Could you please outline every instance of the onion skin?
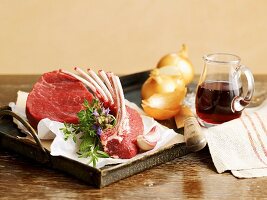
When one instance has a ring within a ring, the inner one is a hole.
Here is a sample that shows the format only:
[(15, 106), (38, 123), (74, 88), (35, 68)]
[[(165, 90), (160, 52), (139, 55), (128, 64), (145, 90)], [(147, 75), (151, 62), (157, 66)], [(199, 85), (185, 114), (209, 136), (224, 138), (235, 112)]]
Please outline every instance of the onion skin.
[(157, 120), (164, 120), (169, 119), (178, 114), (180, 110), (180, 107), (176, 108), (176, 110), (164, 109), (151, 107), (148, 105), (146, 105), (142, 104), (143, 110), (144, 108), (145, 113), (151, 117), (152, 117)]
[(194, 71), (193, 67), (191, 63), (187, 57), (187, 49), (185, 45), (183, 45), (179, 53), (171, 53), (163, 57), (158, 63), (157, 67), (151, 71), (150, 76), (145, 82), (142, 86), (141, 90), (142, 102), (142, 106), (145, 112), (146, 113), (157, 120), (164, 120), (169, 119), (173, 117), (178, 114), (181, 109), (182, 103), (187, 91), (186, 85), (190, 83), (193, 79), (194, 75)]
[(181, 72), (183, 76), (186, 85), (188, 85), (193, 80), (194, 76), (194, 69), (192, 64), (188, 58), (187, 55), (187, 48), (184, 44), (182, 47), (182, 48), (179, 53), (171, 53), (166, 55), (161, 58), (157, 65), (157, 68), (159, 68), (170, 65), (171, 66), (177, 66)]
[(175, 110), (180, 107), (186, 94), (187, 89), (185, 87), (185, 89), (181, 91), (177, 90), (171, 93), (161, 94), (158, 93), (153, 95), (149, 98), (145, 100), (142, 100), (142, 105), (146, 105), (154, 108), (171, 110)]
[(173, 79), (171, 76), (161, 75), (150, 75), (150, 76), (145, 82), (142, 86), (141, 91), (141, 95), (142, 99), (147, 99), (156, 93), (167, 93), (174, 92), (174, 91), (177, 87), (177, 80)]
[(177, 64), (180, 59), (181, 61), (181, 59), (177, 53), (170, 53), (162, 57), (159, 61), (157, 65), (157, 68), (159, 68), (170, 65), (176, 66), (176, 64)]
[(178, 114), (181, 108), (181, 105), (186, 94), (186, 88), (182, 91), (176, 91), (171, 93), (163, 94), (155, 94), (153, 95), (149, 98), (145, 100), (142, 100), (142, 104), (141, 104), (145, 112), (145, 113), (154, 118), (157, 120), (164, 120), (169, 119), (173, 117)]
[(192, 66), (192, 63), (186, 58), (181, 58), (179, 55), (175, 54), (172, 53), (172, 54), (167, 55), (163, 57), (160, 61), (157, 66), (159, 68), (169, 65), (177, 66), (181, 72), (185, 81), (185, 84), (188, 85), (193, 80), (194, 76), (194, 70)]

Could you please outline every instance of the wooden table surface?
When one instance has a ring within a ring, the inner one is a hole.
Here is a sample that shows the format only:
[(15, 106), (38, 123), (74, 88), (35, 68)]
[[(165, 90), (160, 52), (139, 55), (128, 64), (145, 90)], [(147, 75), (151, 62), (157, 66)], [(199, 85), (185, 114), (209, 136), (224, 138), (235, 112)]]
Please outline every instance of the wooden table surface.
[[(61, 172), (45, 168), (40, 164), (19, 155), (0, 148), (0, 199), (100, 199), (182, 199), (187, 198), (210, 199), (240, 199), (249, 198), (247, 199), (267, 198), (267, 178), (245, 179), (238, 179), (234, 177), (228, 172), (221, 174), (217, 173), (207, 148), (199, 152), (190, 154), (153, 168), (100, 189), (94, 188), (72, 177)], [(15, 101), (17, 90), (29, 91), (39, 76), (27, 75), (16, 76), (0, 75), (0, 105), (6, 105), (11, 101)], [(256, 76), (256, 91), (261, 88), (265, 88), (267, 81), (267, 75)]]

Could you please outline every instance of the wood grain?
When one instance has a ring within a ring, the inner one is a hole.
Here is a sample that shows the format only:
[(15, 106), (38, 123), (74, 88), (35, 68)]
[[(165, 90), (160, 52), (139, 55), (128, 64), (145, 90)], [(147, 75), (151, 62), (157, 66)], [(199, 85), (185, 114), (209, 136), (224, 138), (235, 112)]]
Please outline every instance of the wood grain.
[(96, 189), (60, 172), (44, 168), (39, 164), (13, 153), (7, 152), (3, 150), (0, 151), (0, 181), (1, 179), (0, 193), (1, 197), (6, 197), (6, 199), (64, 199), (72, 199), (76, 198), (83, 199), (123, 199), (127, 198), (134, 199), (164, 199), (187, 198), (201, 198), (216, 199), (214, 198), (236, 199), (248, 197), (254, 198), (267, 196), (267, 190), (265, 190), (267, 182), (267, 178), (247, 179), (237, 179), (228, 173), (221, 174), (217, 174), (211, 160), (208, 150), (206, 149), (198, 153), (191, 154), (151, 169), (123, 180), (101, 189)]
[[(267, 178), (247, 179), (237, 179), (227, 172), (222, 174), (216, 172), (207, 148), (199, 152), (190, 154), (167, 163), (148, 170), (100, 189), (94, 188), (72, 177), (61, 172), (45, 168), (42, 165), (12, 152), (8, 152), (0, 147), (0, 199), (99, 199), (182, 199), (186, 198), (209, 199), (252, 199), (258, 199), (267, 197)], [(38, 76), (8, 76), (0, 76), (0, 90), (1, 88), (0, 104), (4, 105), (11, 101), (15, 100), (17, 90), (21, 89), (28, 91)], [(261, 77), (256, 77), (256, 80), (263, 82), (267, 79), (266, 75)]]

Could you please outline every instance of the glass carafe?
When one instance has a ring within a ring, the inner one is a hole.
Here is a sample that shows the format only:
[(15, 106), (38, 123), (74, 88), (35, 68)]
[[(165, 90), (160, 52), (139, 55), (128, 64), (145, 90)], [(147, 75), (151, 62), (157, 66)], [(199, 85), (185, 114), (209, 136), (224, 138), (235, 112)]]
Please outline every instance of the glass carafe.
[[(218, 53), (216, 54), (211, 54), (203, 56), (204, 62), (204, 68), (202, 73), (198, 84), (195, 103), (196, 105), (196, 113), (198, 117), (199, 121), (202, 125), (207, 127), (226, 122), (234, 119), (240, 117), (243, 110), (249, 103), (253, 95), (254, 89), (254, 79), (252, 74), (250, 70), (245, 66), (240, 64), (240, 58), (235, 55), (223, 53)], [(241, 78), (242, 72), (245, 76), (247, 81), (247, 90), (245, 93), (242, 84)]]

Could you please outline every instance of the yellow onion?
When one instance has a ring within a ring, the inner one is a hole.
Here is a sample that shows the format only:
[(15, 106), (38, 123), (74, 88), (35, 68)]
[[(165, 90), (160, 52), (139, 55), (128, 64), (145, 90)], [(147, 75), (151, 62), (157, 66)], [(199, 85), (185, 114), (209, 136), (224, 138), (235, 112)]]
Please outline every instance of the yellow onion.
[(168, 119), (174, 116), (180, 111), (181, 107), (181, 105), (186, 94), (186, 88), (183, 88), (185, 89), (181, 91), (179, 90), (175, 90), (174, 92), (162, 94), (157, 93), (148, 98), (149, 99), (142, 100), (142, 106), (145, 112), (146, 113), (150, 116), (158, 120), (163, 120)]
[(159, 108), (155, 108), (148, 106), (150, 105), (145, 105), (143, 104), (142, 106), (145, 112), (148, 116), (152, 117), (157, 120), (164, 120), (169, 119), (176, 115), (178, 113), (180, 109), (178, 107), (176, 110), (172, 110)]
[(153, 95), (153, 94), (160, 93), (169, 93), (175, 91), (176, 87), (177, 89), (177, 84), (176, 80), (171, 77), (172, 76), (162, 75), (160, 74), (158, 69), (155, 69), (151, 71), (150, 76), (145, 82), (142, 86), (141, 91), (141, 93), (142, 99), (146, 99)]
[(186, 88), (185, 81), (182, 74), (180, 70), (177, 66), (165, 66), (163, 67), (158, 69), (159, 74), (162, 75), (169, 76), (171, 77), (175, 80), (176, 84), (176, 89), (179, 89), (180, 91), (184, 90), (185, 86)]
[(144, 100), (142, 100), (142, 104), (149, 105), (152, 107), (159, 108), (171, 109), (175, 109), (180, 106), (184, 98), (186, 93), (186, 89), (185, 89), (182, 91), (175, 90), (175, 91), (170, 93), (162, 94), (157, 93), (153, 95), (149, 98)]
[(181, 49), (180, 52), (176, 53), (172, 53), (168, 54), (161, 58), (157, 65), (157, 68), (160, 68), (166, 66), (176, 66), (182, 74), (186, 85), (190, 83), (193, 79), (194, 75), (194, 71), (193, 66), (189, 59), (188, 58), (186, 45), (183, 44)]

